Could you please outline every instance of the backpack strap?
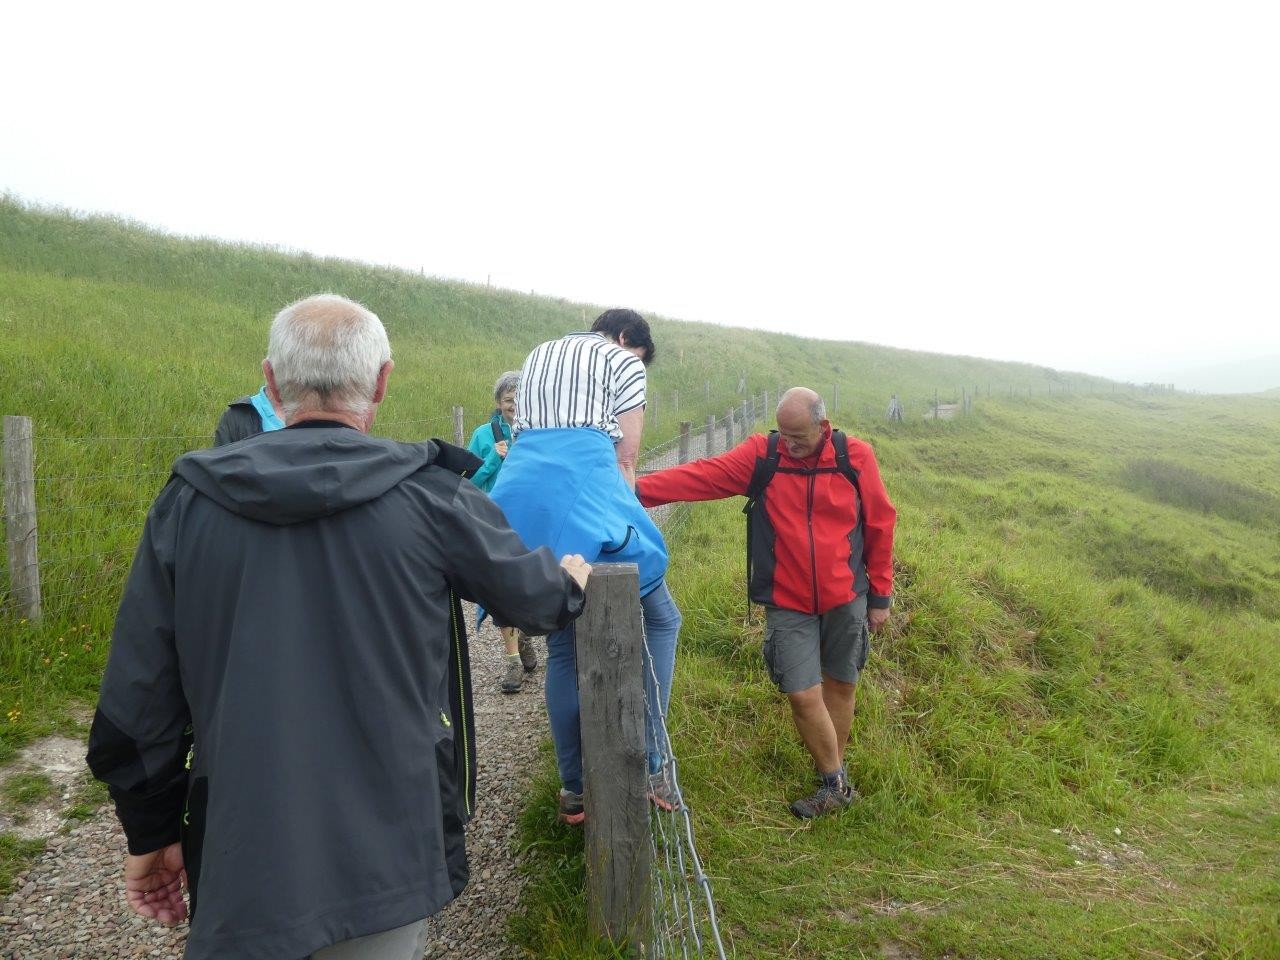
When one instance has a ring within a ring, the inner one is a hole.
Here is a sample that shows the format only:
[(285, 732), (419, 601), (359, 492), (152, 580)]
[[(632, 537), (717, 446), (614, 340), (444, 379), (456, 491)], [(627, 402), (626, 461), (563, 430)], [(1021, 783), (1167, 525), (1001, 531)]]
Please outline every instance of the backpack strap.
[(746, 502), (742, 510), (746, 518), (746, 588), (748, 617), (751, 613), (751, 603), (750, 594), (753, 565), (752, 561), (753, 543), (752, 526), (752, 513), (758, 501), (778, 470), (779, 458), (779, 435), (777, 430), (771, 430), (767, 436), (766, 455), (762, 458), (758, 457), (746, 491)]
[(770, 483), (778, 470), (779, 458), (779, 433), (775, 430), (771, 430), (767, 437), (766, 455), (762, 458), (757, 457), (754, 469), (745, 494), (747, 501), (742, 512), (749, 514), (761, 495)]
[(859, 471), (851, 465), (848, 453), (848, 437), (842, 430), (833, 429), (831, 438), (836, 461), (837, 471), (846, 477), (854, 488), (858, 501), (858, 524), (863, 523), (863, 516), (862, 497), (859, 479)]

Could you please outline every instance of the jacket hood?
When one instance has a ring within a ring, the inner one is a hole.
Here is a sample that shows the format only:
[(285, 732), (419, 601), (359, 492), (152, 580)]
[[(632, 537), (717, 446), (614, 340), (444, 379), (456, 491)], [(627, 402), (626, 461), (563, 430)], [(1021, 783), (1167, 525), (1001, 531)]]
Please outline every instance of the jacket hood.
[(258, 521), (284, 526), (335, 514), (379, 497), (408, 477), (437, 461), (441, 448), (433, 441), (403, 443), (369, 436), (351, 428), (339, 426), (297, 427), (258, 435), (242, 441), (186, 454), (174, 464), (173, 473), (230, 512)]

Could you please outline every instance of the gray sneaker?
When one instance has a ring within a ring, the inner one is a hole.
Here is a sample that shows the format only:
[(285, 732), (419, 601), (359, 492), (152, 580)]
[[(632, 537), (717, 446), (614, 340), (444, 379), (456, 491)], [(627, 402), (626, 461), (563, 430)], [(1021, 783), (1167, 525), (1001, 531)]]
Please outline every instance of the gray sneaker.
[(538, 663), (533, 644), (530, 638), (521, 632), (518, 638), (518, 648), (519, 656), (525, 672), (530, 673), (536, 669)]
[(648, 798), (657, 809), (667, 812), (679, 809), (681, 805), (680, 797), (675, 789), (669, 774), (669, 766), (664, 764), (663, 769), (649, 775), (648, 792)]
[(790, 811), (797, 817), (803, 819), (812, 819), (847, 808), (859, 796), (851, 785), (845, 783), (840, 787), (827, 786), (824, 782), (812, 795), (796, 800), (790, 804)]
[(506, 662), (505, 673), (501, 685), (502, 692), (506, 694), (514, 694), (520, 692), (524, 679), (524, 670), (519, 658), (511, 658)]

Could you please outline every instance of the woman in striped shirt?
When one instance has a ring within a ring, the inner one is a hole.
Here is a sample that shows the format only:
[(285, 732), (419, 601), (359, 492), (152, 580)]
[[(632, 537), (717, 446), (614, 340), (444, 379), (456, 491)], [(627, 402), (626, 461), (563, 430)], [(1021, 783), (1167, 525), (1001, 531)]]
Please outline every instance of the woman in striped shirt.
[[(589, 562), (630, 562), (638, 564), (646, 640), (645, 671), (651, 798), (660, 806), (670, 810), (675, 799), (663, 760), (658, 705), (666, 715), (681, 617), (664, 582), (668, 556), (662, 536), (634, 495), (636, 461), (643, 430), (647, 366), (656, 352), (647, 322), (636, 311), (616, 309), (600, 314), (589, 332), (577, 332), (540, 345), (529, 354), (521, 373), (514, 429), (519, 442), (512, 445), (491, 495), (529, 546), (546, 545), (559, 553), (579, 553)], [(546, 698), (562, 783), (559, 816), (563, 822), (580, 823), (584, 818), (574, 631), (572, 627), (548, 636)]]

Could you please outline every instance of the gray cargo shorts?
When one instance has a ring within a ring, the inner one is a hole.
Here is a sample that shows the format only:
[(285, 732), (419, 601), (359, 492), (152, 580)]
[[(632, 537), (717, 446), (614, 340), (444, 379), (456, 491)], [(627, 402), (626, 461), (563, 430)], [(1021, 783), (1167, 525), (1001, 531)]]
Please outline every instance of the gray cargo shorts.
[(795, 693), (820, 684), (823, 674), (851, 684), (856, 683), (868, 657), (869, 645), (866, 595), (820, 615), (805, 614), (766, 605), (766, 626), (763, 655), (773, 681), (783, 693)]

